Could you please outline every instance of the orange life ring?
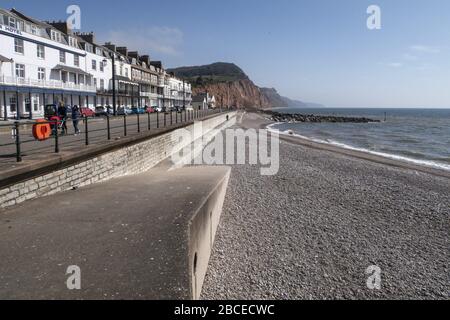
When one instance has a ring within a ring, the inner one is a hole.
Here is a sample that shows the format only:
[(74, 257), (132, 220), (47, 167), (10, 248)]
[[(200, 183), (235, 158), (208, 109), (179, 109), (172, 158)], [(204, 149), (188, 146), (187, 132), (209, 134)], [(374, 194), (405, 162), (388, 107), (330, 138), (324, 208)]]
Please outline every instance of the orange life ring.
[(43, 141), (48, 139), (51, 135), (51, 127), (49, 123), (44, 119), (38, 119), (37, 121), (36, 119), (36, 124), (34, 124), (32, 130), (34, 138), (39, 141)]

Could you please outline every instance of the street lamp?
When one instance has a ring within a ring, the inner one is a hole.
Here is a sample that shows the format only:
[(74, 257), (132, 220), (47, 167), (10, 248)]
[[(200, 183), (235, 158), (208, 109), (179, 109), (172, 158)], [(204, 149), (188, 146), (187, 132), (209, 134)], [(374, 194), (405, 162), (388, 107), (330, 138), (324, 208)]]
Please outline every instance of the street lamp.
[[(115, 62), (115, 56), (114, 51), (111, 56), (112, 62), (112, 81), (113, 107), (113, 115), (115, 116), (117, 115), (116, 96), (116, 81)], [(107, 65), (107, 60), (106, 57), (103, 61), (104, 65)]]

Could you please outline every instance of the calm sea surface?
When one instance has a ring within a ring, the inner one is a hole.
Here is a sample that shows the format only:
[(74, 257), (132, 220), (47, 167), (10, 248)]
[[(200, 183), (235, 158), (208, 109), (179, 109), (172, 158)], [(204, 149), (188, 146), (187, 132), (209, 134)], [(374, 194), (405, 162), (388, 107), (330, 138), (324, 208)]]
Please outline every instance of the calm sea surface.
[[(382, 123), (358, 124), (326, 123), (321, 124), (303, 123), (295, 123), (276, 124), (272, 128), (285, 132), (292, 130), (295, 134), (309, 139), (336, 145), (346, 148), (359, 150), (387, 157), (450, 170), (450, 109), (336, 109), (332, 108), (318, 109), (284, 108), (273, 110), (278, 112), (308, 114), (367, 117), (384, 121)], [(385, 112), (387, 116), (384, 123)]]

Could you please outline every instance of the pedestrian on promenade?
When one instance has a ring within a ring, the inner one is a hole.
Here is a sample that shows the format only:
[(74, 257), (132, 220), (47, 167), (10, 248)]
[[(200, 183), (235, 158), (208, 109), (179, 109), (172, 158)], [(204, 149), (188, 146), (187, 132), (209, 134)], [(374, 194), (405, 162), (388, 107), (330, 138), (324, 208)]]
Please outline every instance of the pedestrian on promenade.
[(58, 111), (58, 116), (60, 117), (61, 121), (62, 134), (66, 134), (68, 132), (67, 125), (67, 109), (62, 102), (59, 104)]
[(72, 120), (75, 132), (75, 136), (76, 135), (80, 134), (80, 131), (78, 127), (79, 119), (81, 115), (79, 109), (79, 108), (76, 104), (72, 109)]

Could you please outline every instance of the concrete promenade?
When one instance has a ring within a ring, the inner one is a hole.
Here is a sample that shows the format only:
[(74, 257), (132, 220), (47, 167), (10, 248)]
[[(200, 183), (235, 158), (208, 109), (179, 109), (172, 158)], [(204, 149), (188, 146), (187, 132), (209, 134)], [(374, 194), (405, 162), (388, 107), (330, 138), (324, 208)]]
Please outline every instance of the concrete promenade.
[[(197, 167), (168, 171), (163, 168), (155, 168), (147, 173), (113, 180), (108, 182), (31, 201), (2, 213), (0, 220), (0, 299), (191, 299), (199, 296), (214, 236), (211, 232), (217, 228), (230, 168), (222, 167), (211, 168)], [(66, 283), (70, 275), (66, 275), (67, 268), (74, 265), (81, 269), (81, 290), (69, 290)]]

